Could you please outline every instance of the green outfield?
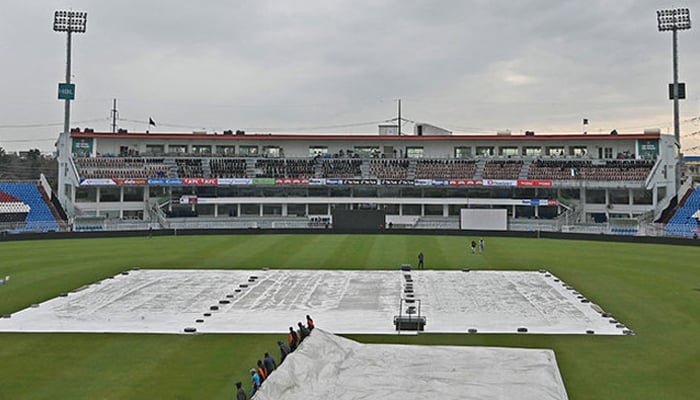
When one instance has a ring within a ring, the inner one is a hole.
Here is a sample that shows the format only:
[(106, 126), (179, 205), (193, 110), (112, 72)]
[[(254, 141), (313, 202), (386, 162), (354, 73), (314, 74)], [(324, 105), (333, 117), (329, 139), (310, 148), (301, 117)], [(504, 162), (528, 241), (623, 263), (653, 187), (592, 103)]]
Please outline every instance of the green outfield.
[[(370, 342), (551, 348), (555, 352), (570, 399), (672, 399), (687, 400), (698, 397), (700, 360), (700, 247), (543, 239), (487, 238), (485, 255), (467, 254), (467, 237), (400, 235), (281, 235), (250, 234), (137, 238), (0, 242), (0, 276), (11, 275), (10, 283), (0, 287), (0, 315), (14, 312), (130, 268), (247, 269), (262, 267), (312, 269), (397, 269), (401, 263), (416, 263), (418, 251), (424, 252), (426, 269), (485, 269), (550, 270), (637, 332), (636, 336), (487, 335), (353, 336), (357, 341)], [(191, 335), (97, 334), (0, 334), (0, 399), (234, 399), (234, 384), (238, 379), (250, 388), (248, 371), (266, 350), (278, 358), (276, 343), (283, 335)], [(282, 328), (296, 321), (279, 321)]]

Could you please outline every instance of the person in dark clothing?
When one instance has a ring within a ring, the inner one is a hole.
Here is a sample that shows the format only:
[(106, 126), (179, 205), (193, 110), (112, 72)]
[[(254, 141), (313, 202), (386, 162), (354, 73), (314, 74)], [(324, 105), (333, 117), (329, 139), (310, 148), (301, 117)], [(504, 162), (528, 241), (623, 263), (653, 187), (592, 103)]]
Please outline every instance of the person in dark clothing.
[(281, 355), (281, 362), (283, 362), (287, 356), (291, 351), (290, 347), (286, 344), (281, 341), (278, 341), (278, 345), (280, 349)]
[(471, 248), (472, 254), (476, 254), (476, 250), (477, 244), (475, 241), (472, 241), (471, 244)]
[(292, 352), (296, 350), (297, 346), (299, 343), (299, 338), (293, 327), (289, 327), (289, 346)]
[(298, 332), (300, 340), (300, 342), (304, 340), (309, 334), (309, 330), (300, 322), (298, 322), (299, 331)]
[(315, 327), (315, 325), (313, 319), (309, 316), (311, 315), (306, 315), (307, 325), (307, 327), (310, 333)]
[(237, 391), (236, 394), (236, 400), (248, 400), (247, 396), (243, 388), (242, 389), (242, 384), (239, 380), (239, 382), (236, 382)]
[(272, 371), (276, 370), (276, 363), (274, 359), (269, 353), (265, 353), (265, 355), (263, 361), (266, 371), (266, 376), (267, 374), (268, 378)]
[(424, 267), (424, 254), (421, 252), (419, 252), (418, 257), (418, 267), (419, 269), (423, 269)]

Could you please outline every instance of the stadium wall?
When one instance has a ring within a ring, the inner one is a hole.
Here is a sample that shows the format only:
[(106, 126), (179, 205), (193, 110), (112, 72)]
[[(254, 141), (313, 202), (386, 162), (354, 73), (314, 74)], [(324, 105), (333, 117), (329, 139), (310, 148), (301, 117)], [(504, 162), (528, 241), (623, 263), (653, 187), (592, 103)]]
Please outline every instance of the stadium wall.
[(257, 234), (282, 235), (297, 234), (332, 235), (345, 234), (384, 235), (426, 235), (449, 236), (461, 236), (465, 238), (484, 237), (540, 238), (547, 239), (600, 241), (624, 243), (655, 244), (693, 246), (700, 246), (700, 240), (695, 239), (667, 237), (633, 236), (597, 234), (569, 233), (537, 231), (499, 231), (451, 230), (426, 230), (382, 229), (330, 229), (326, 230), (312, 229), (213, 229), (191, 230), (162, 229), (151, 231), (110, 231), (88, 232), (60, 232), (8, 234), (0, 231), (0, 242), (7, 241), (66, 239), (97, 238), (143, 237), (154, 236), (184, 236), (207, 235), (242, 235)]

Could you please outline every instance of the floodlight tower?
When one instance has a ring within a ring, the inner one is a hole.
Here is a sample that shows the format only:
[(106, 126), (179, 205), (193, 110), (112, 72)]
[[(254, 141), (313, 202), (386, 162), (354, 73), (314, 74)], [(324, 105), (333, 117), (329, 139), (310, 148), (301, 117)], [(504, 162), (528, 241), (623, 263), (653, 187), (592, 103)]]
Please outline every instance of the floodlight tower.
[(75, 190), (68, 190), (76, 184), (77, 176), (72, 175), (70, 167), (71, 163), (72, 145), (70, 138), (70, 101), (75, 98), (75, 85), (71, 83), (71, 49), (73, 33), (86, 33), (87, 12), (67, 10), (58, 10), (54, 15), (53, 30), (57, 32), (67, 32), (66, 59), (66, 70), (65, 83), (58, 83), (58, 100), (65, 100), (64, 126), (57, 142), (58, 176), (58, 192), (59, 200), (72, 222), (74, 211)]
[(86, 33), (87, 14), (86, 12), (67, 10), (57, 10), (54, 15), (53, 30), (57, 32), (67, 32), (66, 61), (66, 75), (64, 84), (59, 83), (59, 87), (58, 98), (65, 100), (64, 129), (65, 134), (69, 132), (70, 116), (70, 101), (74, 99), (75, 91), (75, 87), (71, 82), (71, 61), (72, 39), (72, 33)]
[(685, 98), (685, 83), (678, 83), (678, 30), (687, 30), (691, 28), (690, 12), (688, 8), (677, 8), (675, 9), (666, 9), (657, 11), (658, 30), (661, 32), (668, 31), (672, 31), (673, 45), (673, 82), (669, 87), (669, 96), (674, 102), (674, 135), (677, 145), (680, 150), (680, 132), (679, 109), (679, 100)]

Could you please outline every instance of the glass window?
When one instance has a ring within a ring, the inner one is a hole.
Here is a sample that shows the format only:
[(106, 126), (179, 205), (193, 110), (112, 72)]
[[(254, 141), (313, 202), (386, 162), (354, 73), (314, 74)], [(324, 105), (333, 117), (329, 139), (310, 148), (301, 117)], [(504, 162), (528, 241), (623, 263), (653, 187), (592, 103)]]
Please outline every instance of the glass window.
[(443, 215), (443, 206), (441, 205), (435, 205), (431, 204), (429, 205), (425, 205), (424, 208), (424, 214), (426, 215), (441, 216)]
[(216, 150), (217, 154), (228, 155), (235, 155), (235, 146), (233, 145), (218, 145), (217, 147), (216, 145)]
[(533, 157), (537, 157), (542, 155), (542, 148), (538, 146), (527, 146), (523, 148), (523, 155)]
[(662, 201), (666, 196), (666, 192), (667, 190), (665, 186), (659, 186), (657, 189), (657, 203)]
[(562, 146), (550, 146), (546, 148), (546, 155), (551, 156), (562, 156), (565, 154), (564, 151), (564, 147)]
[(168, 146), (168, 150), (171, 153), (182, 154), (187, 153), (187, 145), (172, 144)]
[(278, 215), (276, 216), (282, 215), (282, 205), (278, 204), (264, 204), (263, 207), (263, 215)]
[(258, 204), (241, 204), (241, 215), (243, 215), (258, 216), (260, 212), (260, 208)]
[(287, 209), (287, 214), (290, 216), (296, 216), (301, 217), (306, 216), (306, 208), (305, 204), (288, 204)]
[(310, 146), (309, 149), (309, 156), (312, 157), (319, 155), (323, 156), (328, 154), (328, 150), (327, 146)]
[(148, 144), (144, 147), (146, 147), (146, 152), (147, 154), (158, 155), (163, 154), (165, 151), (165, 145), (160, 145)]
[(120, 187), (100, 187), (100, 202), (120, 202)]
[(263, 155), (269, 157), (274, 158), (278, 158), (282, 156), (282, 151), (280, 147), (276, 146), (264, 146), (263, 149)]
[(577, 157), (582, 157), (587, 155), (587, 147), (585, 146), (573, 146), (569, 148), (569, 155)]
[(328, 215), (328, 204), (309, 204), (309, 215)]
[(240, 154), (244, 156), (254, 156), (258, 154), (258, 146), (254, 145), (240, 145), (239, 148)]
[(409, 158), (423, 158), (424, 154), (424, 150), (423, 147), (406, 147), (406, 157)]
[(192, 153), (197, 154), (203, 155), (207, 155), (211, 154), (211, 146), (209, 145), (193, 145), (192, 148)]
[(633, 189), (633, 200), (634, 204), (639, 205), (649, 205), (653, 204), (653, 200), (652, 191), (648, 191), (643, 189)]
[(494, 147), (490, 146), (479, 146), (477, 147), (476, 148), (476, 155), (479, 156), (486, 157), (495, 155), (494, 154)]
[(605, 204), (605, 190), (588, 189), (587, 191), (586, 189), (586, 203), (591, 204)]
[(629, 204), (629, 194), (627, 189), (611, 189), (609, 192), (610, 204)]
[(142, 187), (124, 187), (124, 201), (143, 201), (144, 199), (144, 187), (140, 186)]
[(97, 197), (97, 187), (76, 187), (75, 200), (77, 202), (95, 202)]
[(404, 204), (402, 208), (403, 208), (403, 215), (421, 215), (421, 205), (413, 204)]
[(604, 158), (609, 159), (613, 158), (613, 149), (609, 147), (605, 147), (607, 148), (604, 148)]
[(500, 147), (499, 151), (501, 156), (514, 156), (518, 155), (518, 148), (516, 147), (512, 147), (508, 146), (510, 147)]
[(470, 158), (471, 156), (471, 147), (455, 147), (454, 150), (454, 157), (457, 158)]
[(377, 146), (355, 146), (354, 149), (355, 153), (359, 154), (360, 157), (378, 157), (380, 153), (379, 151), (379, 147)]

